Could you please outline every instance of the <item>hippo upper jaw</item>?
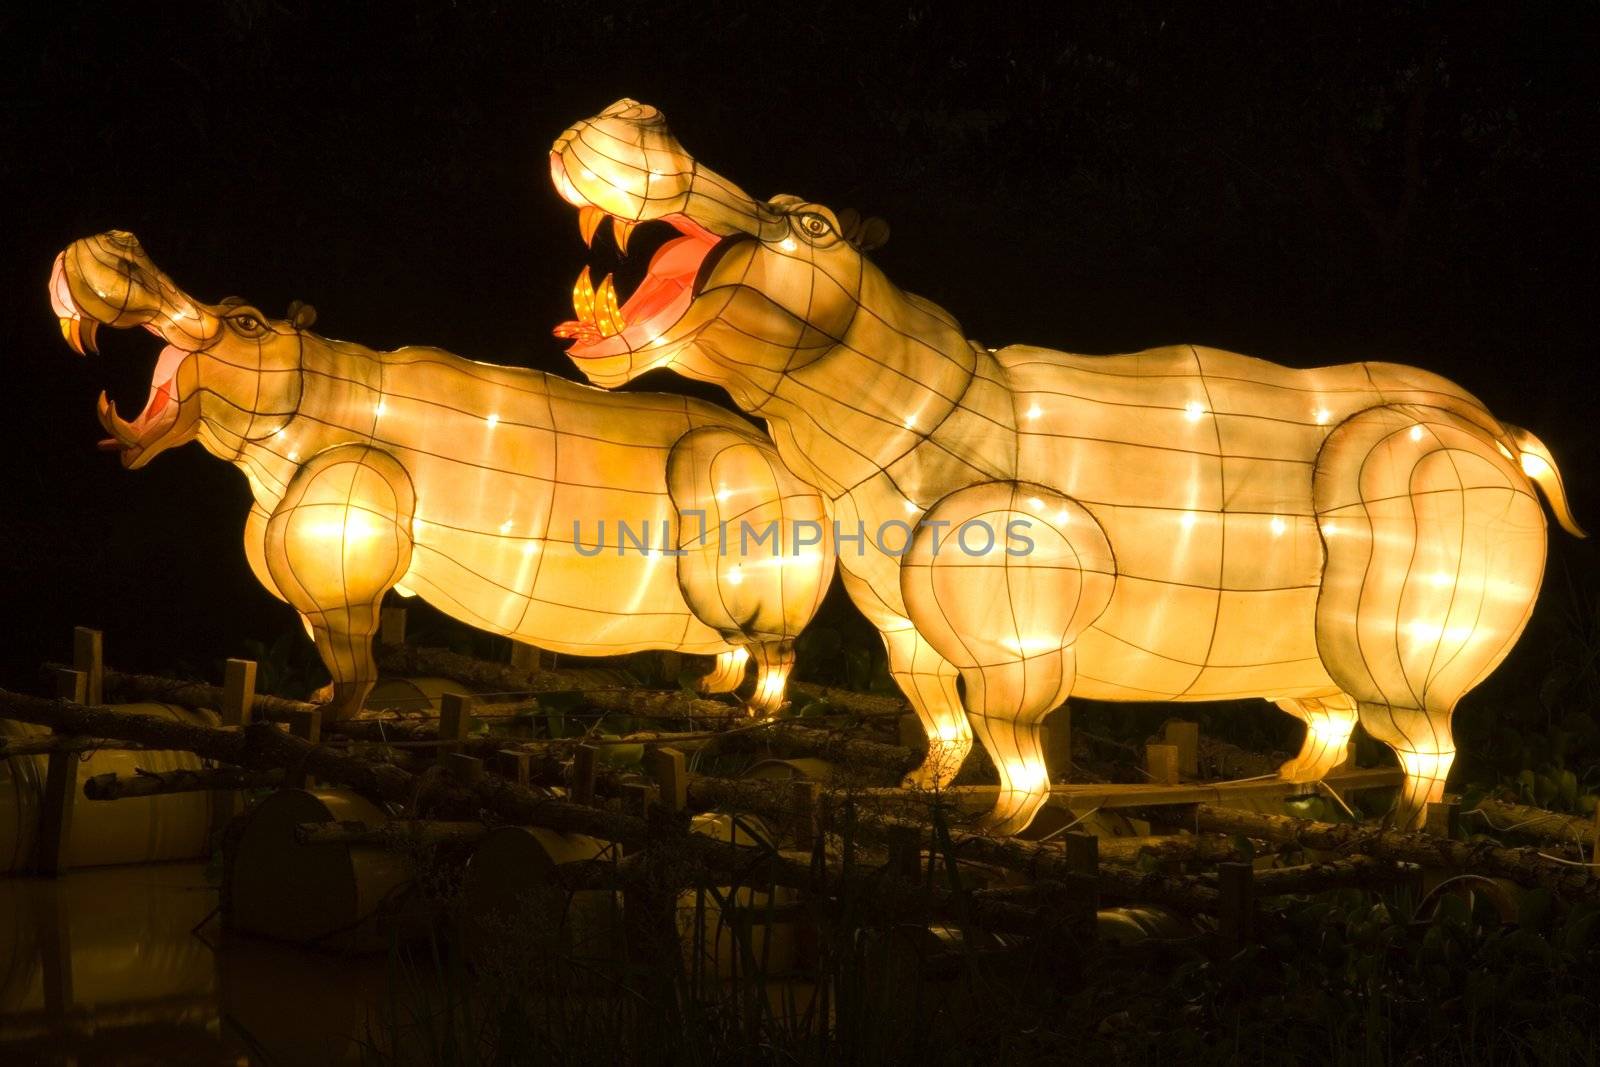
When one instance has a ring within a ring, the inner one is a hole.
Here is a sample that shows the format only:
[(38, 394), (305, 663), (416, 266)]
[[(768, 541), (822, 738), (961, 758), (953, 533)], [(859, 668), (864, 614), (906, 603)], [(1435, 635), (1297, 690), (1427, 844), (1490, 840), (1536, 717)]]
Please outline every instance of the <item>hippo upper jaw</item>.
[(147, 399), (140, 413), (131, 420), (124, 419), (103, 390), (97, 400), (97, 415), (109, 437), (99, 443), (104, 449), (117, 451), (124, 468), (139, 469), (161, 452), (194, 439), (198, 432), (200, 408), (191, 356), (216, 336), (217, 320), (210, 310), (188, 298), (151, 264), (133, 235), (120, 230), (77, 241), (57, 257), (52, 269), (48, 292), (65, 340), (80, 355), (96, 350), (98, 327), (126, 328), (140, 326), (167, 342), (157, 358)]

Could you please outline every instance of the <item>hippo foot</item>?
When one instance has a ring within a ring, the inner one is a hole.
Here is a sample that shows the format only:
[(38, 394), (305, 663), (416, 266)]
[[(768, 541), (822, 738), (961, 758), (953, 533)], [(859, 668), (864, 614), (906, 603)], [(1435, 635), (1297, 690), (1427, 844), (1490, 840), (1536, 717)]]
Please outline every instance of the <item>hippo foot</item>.
[(1326, 777), (1342, 763), (1346, 753), (1339, 751), (1322, 753), (1309, 758), (1303, 754), (1284, 762), (1278, 770), (1278, 776), (1286, 781), (1298, 784), (1307, 784), (1320, 781)]
[(960, 764), (952, 766), (948, 760), (930, 758), (903, 778), (901, 784), (903, 788), (916, 791), (935, 791), (951, 785)]
[(341, 688), (331, 682), (314, 691), (308, 699), (308, 703), (319, 705), (322, 710), (322, 720), (326, 722), (360, 718), (365, 710), (365, 697), (370, 686)]
[(1016, 835), (1028, 827), (1048, 797), (1048, 793), (1041, 793), (1036, 796), (1028, 793), (1002, 794), (1000, 800), (993, 809), (979, 820), (976, 826), (977, 832), (996, 837), (1008, 837)]

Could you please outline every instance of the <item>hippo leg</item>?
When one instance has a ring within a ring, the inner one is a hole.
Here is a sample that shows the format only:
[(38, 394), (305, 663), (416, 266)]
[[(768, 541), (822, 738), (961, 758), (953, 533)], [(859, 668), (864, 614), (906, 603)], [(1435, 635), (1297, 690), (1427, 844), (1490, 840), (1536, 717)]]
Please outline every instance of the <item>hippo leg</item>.
[(326, 713), (334, 719), (357, 715), (378, 674), (371, 641), (379, 629), (382, 596), (406, 574), (412, 554), (411, 522), (415, 499), (409, 476), (389, 454), (365, 446), (349, 445), (322, 451), (302, 466), (265, 525), (265, 559), (270, 578), (286, 600), (309, 620), (315, 645), (333, 679), (333, 696)]
[(1314, 471), (1313, 494), (1327, 556), (1315, 622), (1318, 652), (1333, 683), (1356, 700), (1363, 729), (1395, 750), (1407, 778), (1391, 821), (1403, 829), (1422, 824), (1426, 803), (1440, 800), (1455, 753), (1450, 717), (1459, 699), (1500, 663), (1524, 628), (1539, 587), (1547, 545), (1543, 510), (1530, 481), (1484, 429), (1447, 411), (1421, 406), (1399, 405), (1367, 410), (1346, 421), (1328, 437)]
[[(244, 534), (244, 545), (247, 561), (254, 576), (272, 596), (287, 603), (287, 599), (278, 587), (270, 572), (266, 554), (267, 528), (270, 515), (257, 501), (252, 503), (246, 522)], [(306, 625), (309, 634), (310, 625), (307, 620)]]
[(717, 655), (713, 669), (697, 680), (697, 687), (700, 692), (707, 694), (718, 694), (734, 692), (742, 683), (745, 677), (750, 656), (748, 647), (739, 646)]
[[(1076, 673), (1075, 650), (1068, 646), (1057, 653), (1004, 664), (961, 670), (971, 725), (976, 736), (995, 764), (1001, 784), (994, 807), (979, 824), (986, 833), (1011, 836), (1027, 828), (1049, 797), (1050, 774), (1045, 757), (1045, 717), (1066, 700)], [(1049, 676), (1042, 685), (1040, 675)]]
[(927, 738), (927, 754), (922, 764), (906, 777), (904, 784), (912, 788), (931, 789), (950, 784), (972, 748), (974, 737), (958, 690), (959, 672), (908, 625), (903, 629), (887, 631), (882, 634), (887, 651), (889, 671), (915, 712)]
[(848, 595), (880, 633), (886, 648), (888, 671), (912, 707), (927, 738), (927, 753), (922, 764), (905, 777), (903, 784), (908, 788), (928, 790), (950, 785), (975, 742), (958, 686), (959, 676), (956, 667), (921, 636), (908, 618), (888, 607), (867, 582), (841, 566), (839, 573)]
[[(267, 563), (266, 548), (266, 532), (270, 514), (258, 503), (252, 502), (244, 533), (244, 545), (247, 561), (255, 577), (272, 596), (281, 601), (288, 602), (272, 577)], [(307, 638), (315, 644), (317, 639), (312, 622), (308, 616), (302, 612), (297, 615)], [(314, 701), (325, 703), (332, 699), (333, 687), (331, 683), (318, 689), (310, 698)]]
[(959, 671), (970, 728), (997, 768), (1000, 784), (995, 808), (982, 820), (985, 831), (1006, 836), (1025, 829), (1049, 797), (1051, 780), (1044, 753), (1044, 718), (1068, 699), (1077, 674), (1076, 641), (1109, 604), (1116, 580), (1115, 560), (1100, 523), (1082, 504), (1043, 484), (1005, 481), (968, 485), (930, 506), (900, 561), (900, 586), (907, 613), (924, 639)]
[(1449, 713), (1361, 702), (1359, 706), (1360, 721), (1365, 731), (1394, 750), (1405, 776), (1397, 802), (1390, 815), (1390, 823), (1398, 829), (1418, 829), (1424, 824), (1427, 804), (1442, 800), (1447, 779), (1456, 755)]
[(834, 560), (826, 512), (819, 497), (785, 468), (770, 443), (753, 431), (703, 425), (686, 433), (673, 444), (667, 459), (668, 488), (677, 513), (677, 572), (684, 600), (697, 619), (720, 634), (734, 649), (719, 656), (716, 668), (699, 683), (703, 692), (731, 692), (742, 684), (747, 662), (753, 657), (757, 667), (756, 689), (747, 706), (754, 717), (769, 717), (779, 710), (794, 657), (793, 641), (815, 613), (832, 579)]
[(772, 641), (761, 641), (754, 644), (753, 655), (757, 670), (755, 688), (748, 706), (752, 716), (761, 719), (770, 718), (776, 715), (784, 703), (787, 681), (795, 661), (794, 643), (792, 639)]
[(1329, 697), (1319, 698), (1284, 699), (1276, 701), (1277, 707), (1306, 722), (1306, 732), (1299, 755), (1280, 766), (1279, 775), (1285, 780), (1298, 783), (1318, 782), (1346, 760), (1348, 753), (1349, 739), (1357, 721), (1357, 706), (1354, 699), (1343, 694)]

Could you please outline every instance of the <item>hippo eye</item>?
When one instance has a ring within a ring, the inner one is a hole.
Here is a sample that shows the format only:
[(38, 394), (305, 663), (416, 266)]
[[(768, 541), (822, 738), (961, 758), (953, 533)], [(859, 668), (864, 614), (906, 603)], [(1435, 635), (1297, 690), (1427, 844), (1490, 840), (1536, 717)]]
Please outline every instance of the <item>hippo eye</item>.
[(258, 337), (267, 331), (265, 323), (255, 315), (248, 313), (241, 313), (229, 317), (228, 322), (237, 332), (250, 337)]
[(832, 232), (832, 228), (827, 219), (817, 213), (808, 213), (800, 216), (799, 225), (803, 232), (809, 236), (815, 238), (825, 237)]

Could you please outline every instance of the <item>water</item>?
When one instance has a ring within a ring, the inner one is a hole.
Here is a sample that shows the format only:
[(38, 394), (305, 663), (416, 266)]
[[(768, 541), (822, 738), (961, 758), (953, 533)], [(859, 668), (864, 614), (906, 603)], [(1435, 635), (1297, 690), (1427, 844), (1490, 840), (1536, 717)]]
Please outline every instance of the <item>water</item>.
[(0, 877), (0, 1064), (209, 1064), (248, 1065), (359, 1062), (373, 1004), (385, 988), (386, 958), (338, 956), (222, 933), (217, 915), (218, 891), (199, 862), (73, 870), (60, 878)]

